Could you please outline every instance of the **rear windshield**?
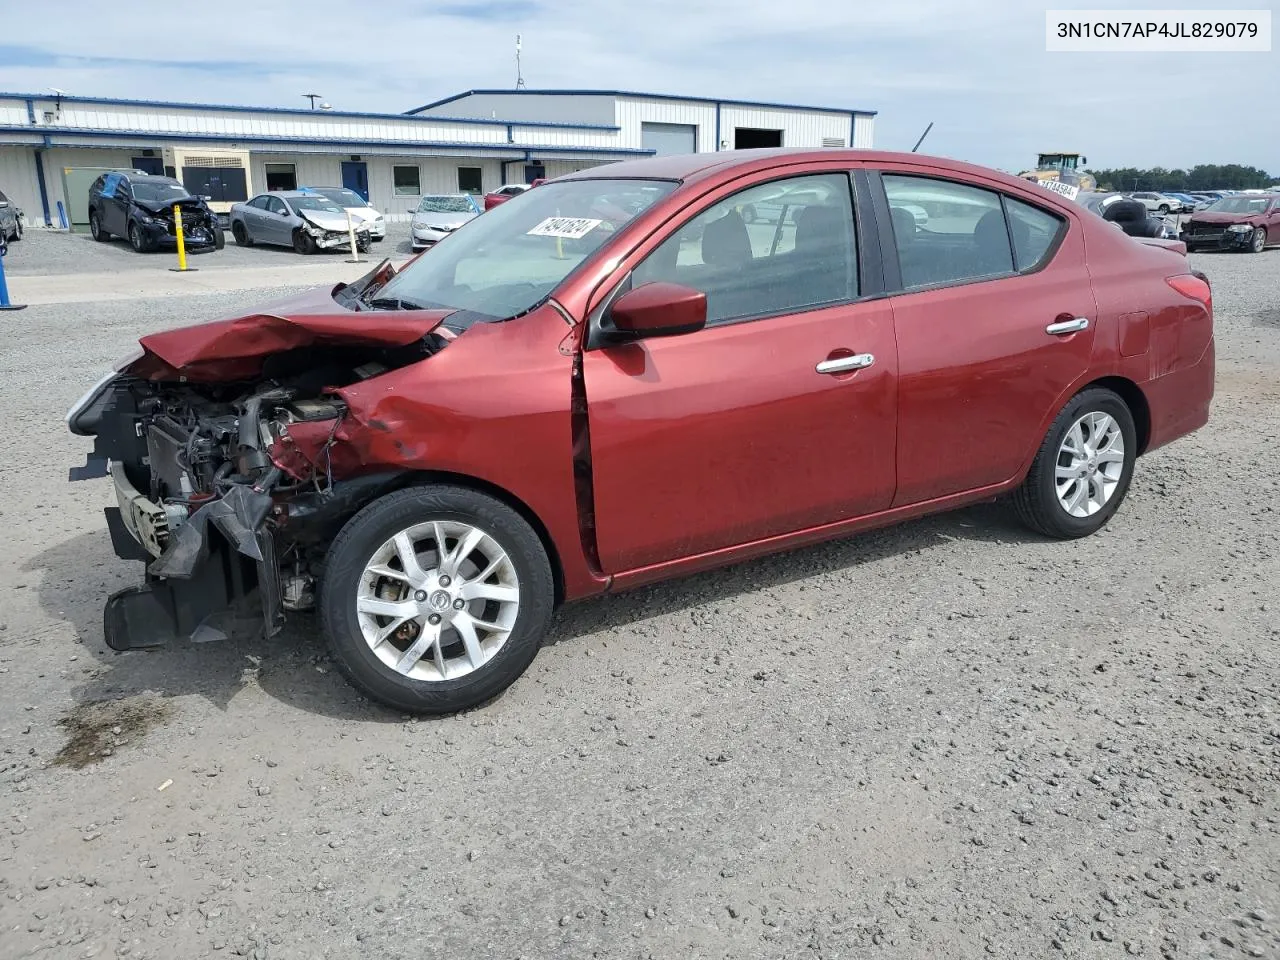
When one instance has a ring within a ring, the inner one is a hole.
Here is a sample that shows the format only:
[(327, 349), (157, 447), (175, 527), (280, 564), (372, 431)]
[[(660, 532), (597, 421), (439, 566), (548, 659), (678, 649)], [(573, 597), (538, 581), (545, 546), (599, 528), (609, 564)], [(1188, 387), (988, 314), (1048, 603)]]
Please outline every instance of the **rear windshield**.
[(186, 198), (190, 195), (186, 188), (177, 182), (167, 181), (133, 181), (131, 185), (134, 198), (144, 202), (164, 202)]

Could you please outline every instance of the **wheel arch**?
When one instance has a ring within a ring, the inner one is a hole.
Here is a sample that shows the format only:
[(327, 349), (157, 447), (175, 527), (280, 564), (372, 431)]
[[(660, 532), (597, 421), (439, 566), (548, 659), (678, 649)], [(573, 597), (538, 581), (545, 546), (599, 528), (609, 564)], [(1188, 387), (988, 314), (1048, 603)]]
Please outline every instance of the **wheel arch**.
[(1146, 452), (1151, 438), (1151, 416), (1149, 404), (1145, 395), (1136, 382), (1121, 376), (1108, 376), (1086, 383), (1074, 396), (1086, 389), (1098, 387), (1108, 389), (1117, 394), (1125, 402), (1133, 418), (1138, 444), (1137, 454), (1141, 455)]
[[(565, 581), (563, 565), (559, 550), (546, 525), (534, 510), (523, 500), (510, 491), (498, 485), (470, 475), (446, 471), (433, 470), (408, 472), (394, 488), (398, 490), (414, 487), (445, 484), (467, 488), (493, 497), (517, 512), (532, 528), (546, 552), (551, 569), (555, 592), (555, 602), (557, 606), (563, 603), (565, 598)], [(390, 491), (384, 491), (359, 505), (362, 507)]]

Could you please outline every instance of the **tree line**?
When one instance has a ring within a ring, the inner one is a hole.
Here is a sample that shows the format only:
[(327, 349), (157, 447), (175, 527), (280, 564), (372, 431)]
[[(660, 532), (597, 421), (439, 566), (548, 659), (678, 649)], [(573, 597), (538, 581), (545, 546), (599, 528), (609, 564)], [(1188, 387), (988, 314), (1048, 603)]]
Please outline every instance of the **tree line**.
[(1236, 164), (1202, 164), (1187, 170), (1157, 167), (1143, 170), (1132, 168), (1090, 170), (1096, 179), (1100, 190), (1129, 191), (1160, 191), (1194, 192), (1201, 190), (1240, 190), (1271, 187), (1279, 179), (1258, 168)]

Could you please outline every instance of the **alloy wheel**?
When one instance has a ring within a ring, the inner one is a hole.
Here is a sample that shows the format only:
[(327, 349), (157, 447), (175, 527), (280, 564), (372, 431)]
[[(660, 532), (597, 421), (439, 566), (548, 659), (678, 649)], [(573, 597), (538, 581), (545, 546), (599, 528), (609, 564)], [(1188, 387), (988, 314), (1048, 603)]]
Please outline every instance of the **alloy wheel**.
[(1100, 411), (1094, 411), (1081, 416), (1066, 433), (1058, 451), (1055, 484), (1059, 505), (1071, 516), (1081, 518), (1091, 517), (1104, 508), (1116, 490), (1124, 473), (1125, 459), (1124, 436), (1119, 424), (1111, 415)]
[(1255, 229), (1252, 239), (1251, 250), (1256, 253), (1262, 252), (1266, 244), (1266, 232), (1265, 228), (1259, 227)]
[(356, 594), (356, 614), (365, 643), (384, 665), (409, 679), (439, 683), (464, 677), (483, 667), (502, 649), (515, 625), (520, 607), (520, 585), (514, 564), (504, 547), (486, 530), (461, 521), (435, 520), (416, 524), (395, 534), (374, 551), (361, 573)]

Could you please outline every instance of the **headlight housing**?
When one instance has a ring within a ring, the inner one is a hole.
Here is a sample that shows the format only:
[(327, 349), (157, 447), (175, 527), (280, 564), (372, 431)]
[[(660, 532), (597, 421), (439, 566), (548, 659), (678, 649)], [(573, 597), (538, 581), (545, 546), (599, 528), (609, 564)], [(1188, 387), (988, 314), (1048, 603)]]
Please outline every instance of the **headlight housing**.
[(1226, 229), (1230, 232), (1238, 233), (1251, 232), (1254, 228), (1247, 224), (1233, 224)]
[(314, 238), (322, 238), (328, 233), (324, 229), (309, 223), (305, 227), (306, 232)]

